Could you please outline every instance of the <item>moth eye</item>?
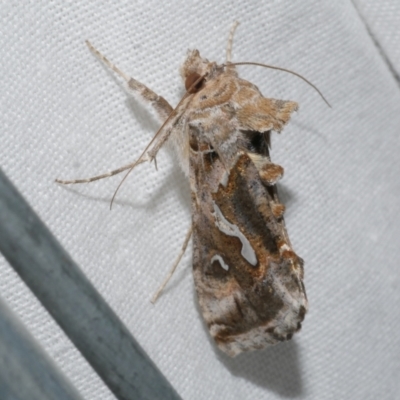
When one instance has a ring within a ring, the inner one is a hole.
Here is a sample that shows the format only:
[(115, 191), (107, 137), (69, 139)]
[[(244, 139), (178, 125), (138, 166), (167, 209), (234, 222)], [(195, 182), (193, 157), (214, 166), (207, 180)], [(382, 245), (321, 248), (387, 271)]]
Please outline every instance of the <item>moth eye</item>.
[(202, 78), (198, 73), (194, 72), (192, 73), (186, 77), (185, 84), (186, 91), (190, 93), (191, 94), (196, 93), (201, 90), (204, 84), (204, 77)]

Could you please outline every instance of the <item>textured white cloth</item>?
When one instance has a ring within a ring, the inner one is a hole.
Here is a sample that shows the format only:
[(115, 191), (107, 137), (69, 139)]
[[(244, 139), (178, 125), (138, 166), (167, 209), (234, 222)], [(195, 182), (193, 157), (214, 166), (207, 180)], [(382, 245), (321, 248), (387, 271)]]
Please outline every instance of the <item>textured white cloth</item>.
[[(170, 1), (167, 6), (155, 0), (110, 2), (89, 0), (84, 2), (2, 1), (0, 8), (1, 147), (0, 162), (4, 170), (63, 244), (184, 399), (394, 399), (400, 396), (400, 178), (400, 86), (393, 72), (400, 73), (400, 4), (397, 0), (275, 1)], [(229, 359), (213, 346), (195, 303), (189, 248), (176, 275), (154, 307), (149, 300), (177, 256), (190, 223), (190, 199), (188, 182), (178, 167), (172, 151), (163, 150), (158, 158), (158, 173), (151, 164), (137, 167), (119, 192), (113, 210), (109, 212), (109, 202), (120, 177), (67, 188), (56, 185), (53, 179), (87, 177), (116, 168), (135, 160), (159, 126), (151, 112), (127, 94), (122, 83), (89, 52), (84, 42), (87, 38), (122, 69), (144, 83), (175, 105), (183, 92), (178, 70), (188, 48), (196, 48), (208, 59), (223, 62), (229, 29), (236, 18), (241, 22), (234, 39), (233, 60), (265, 62), (296, 70), (317, 85), (334, 107), (330, 110), (309, 86), (293, 76), (256, 67), (239, 67), (241, 76), (258, 85), (265, 96), (299, 101), (301, 108), (281, 135), (273, 137), (272, 160), (286, 168), (280, 191), (287, 206), (286, 220), (293, 247), (305, 261), (305, 282), (310, 304), (301, 332), (293, 340), (270, 349)], [(108, 400), (113, 396), (6, 262), (0, 258), (0, 291), (12, 308), (86, 398)]]

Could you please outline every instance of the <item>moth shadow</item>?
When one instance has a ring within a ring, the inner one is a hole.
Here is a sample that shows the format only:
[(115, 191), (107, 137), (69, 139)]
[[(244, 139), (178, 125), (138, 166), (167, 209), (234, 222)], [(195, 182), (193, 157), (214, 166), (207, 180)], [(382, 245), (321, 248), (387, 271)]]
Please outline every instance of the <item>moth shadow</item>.
[(296, 200), (296, 196), (294, 191), (290, 189), (285, 185), (280, 182), (277, 185), (277, 189), (280, 202), (285, 205), (286, 213), (290, 210), (290, 209), (292, 205)]
[(194, 293), (194, 299), (197, 311), (203, 323), (203, 327), (207, 334), (207, 338), (217, 357), (226, 368), (235, 376), (244, 378), (263, 388), (271, 390), (283, 397), (290, 398), (299, 397), (304, 394), (304, 389), (299, 351), (298, 345), (295, 340), (287, 341), (263, 350), (243, 353), (234, 358), (229, 357), (219, 349), (210, 335), (203, 319), (202, 314), (197, 299), (196, 293)]
[(291, 340), (272, 347), (262, 351), (257, 351), (241, 354), (235, 358), (231, 358), (220, 351), (214, 345), (218, 357), (223, 364), (230, 370), (233, 375), (242, 377), (260, 386), (271, 390), (283, 397), (291, 398), (300, 396), (304, 394), (304, 388), (300, 365), (299, 352), (298, 345), (295, 340)]
[[(148, 131), (153, 132), (153, 135), (155, 135), (161, 126), (161, 123), (158, 121), (153, 112), (150, 111), (149, 106), (146, 107), (142, 102), (133, 95), (128, 92), (126, 92), (127, 97), (125, 101), (125, 104), (134, 118), (139, 124), (142, 128)], [(149, 136), (149, 143), (152, 138), (153, 137)]]
[[(100, 63), (102, 67), (107, 73), (115, 83), (126, 96), (125, 104), (128, 109), (133, 115), (134, 119), (145, 129), (156, 133), (162, 124), (158, 121), (153, 112), (150, 111), (150, 106), (146, 106), (143, 101), (142, 101), (128, 88), (127, 84), (123, 84), (119, 79), (115, 73), (103, 63)], [(149, 142), (151, 139), (149, 137)]]

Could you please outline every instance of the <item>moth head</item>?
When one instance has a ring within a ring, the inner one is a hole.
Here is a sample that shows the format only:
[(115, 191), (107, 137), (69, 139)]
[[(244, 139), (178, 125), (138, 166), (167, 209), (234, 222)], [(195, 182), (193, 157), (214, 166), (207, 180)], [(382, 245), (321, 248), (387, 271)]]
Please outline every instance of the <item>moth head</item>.
[(207, 59), (201, 57), (198, 50), (189, 50), (186, 59), (183, 64), (180, 72), (185, 85), (186, 90), (190, 93), (195, 93), (199, 91), (204, 85), (207, 76), (208, 78), (212, 72), (215, 68), (216, 64), (208, 61)]

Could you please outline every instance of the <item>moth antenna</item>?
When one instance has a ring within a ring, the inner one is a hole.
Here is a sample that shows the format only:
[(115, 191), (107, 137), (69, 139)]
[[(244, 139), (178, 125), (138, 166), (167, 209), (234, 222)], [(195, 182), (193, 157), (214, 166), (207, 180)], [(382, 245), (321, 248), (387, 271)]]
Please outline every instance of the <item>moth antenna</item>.
[(171, 278), (176, 269), (180, 262), (185, 252), (192, 234), (193, 229), (192, 225), (191, 225), (189, 230), (186, 235), (184, 243), (179, 254), (167, 276), (154, 295), (150, 301), (154, 304), (157, 300), (159, 296)]
[(235, 20), (230, 31), (228, 39), (226, 54), (226, 63), (231, 63), (232, 56), (232, 52), (233, 40), (234, 34), (236, 29), (239, 24), (239, 22)]
[(283, 68), (266, 64), (254, 62), (237, 62), (233, 63), (230, 63), (224, 66), (250, 65), (260, 66), (263, 67), (278, 70), (292, 74), (298, 77), (304, 81), (314, 89), (320, 96), (327, 105), (331, 108), (333, 108), (332, 107), (325, 97), (323, 95), (319, 89), (312, 83), (300, 74), (288, 69)]
[[(176, 111), (187, 97), (190, 95), (200, 82), (204, 79), (206, 75), (198, 77), (190, 86), (175, 108), (172, 111), (168, 117), (161, 126), (152, 139), (146, 147), (138, 159), (132, 166), (125, 175), (117, 187), (114, 193), (110, 203), (110, 210), (112, 209), (112, 205), (116, 196), (116, 195), (120, 188), (123, 183), (134, 168), (135, 166), (146, 160), (142, 158), (145, 156), (150, 147), (163, 129), (173, 116), (175, 115)], [(163, 142), (159, 144), (158, 148), (160, 148), (163, 143), (168, 139), (169, 135), (165, 138), (164, 138)], [(151, 162), (155, 158), (155, 154), (150, 156), (148, 160)]]

